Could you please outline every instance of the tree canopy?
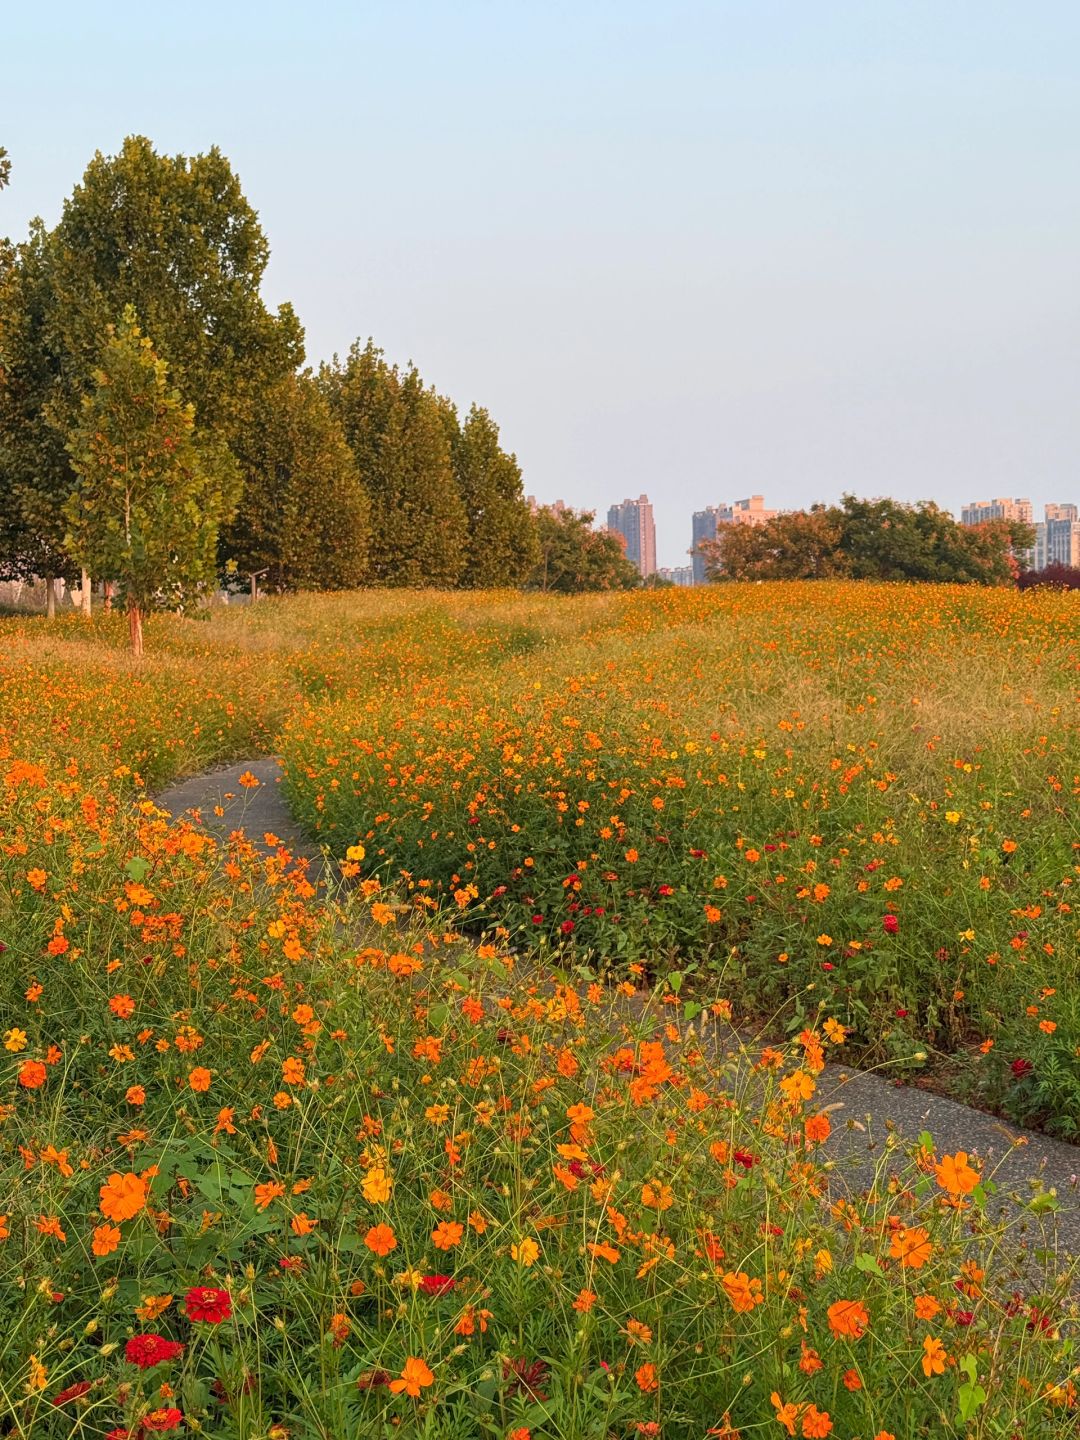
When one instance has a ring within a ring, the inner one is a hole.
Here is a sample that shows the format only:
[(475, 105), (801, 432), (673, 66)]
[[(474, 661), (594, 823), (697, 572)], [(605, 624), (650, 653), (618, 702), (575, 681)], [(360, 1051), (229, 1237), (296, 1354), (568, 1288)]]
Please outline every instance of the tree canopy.
[(888, 499), (865, 500), (846, 494), (840, 505), (812, 507), (809, 511), (782, 513), (759, 526), (731, 524), (721, 526), (715, 540), (700, 544), (710, 578), (732, 580), (841, 578), (991, 584), (1009, 584), (1017, 574), (1016, 556), (1034, 544), (1031, 527), (1001, 520), (975, 527), (962, 526), (931, 501), (910, 505)]
[(535, 517), (539, 557), (527, 582), (527, 588), (546, 592), (567, 593), (633, 589), (640, 585), (641, 578), (637, 569), (627, 558), (619, 539), (607, 531), (593, 529), (594, 512), (540, 508)]
[(263, 573), (263, 587), (274, 591), (343, 589), (359, 586), (365, 578), (370, 538), (370, 505), (357, 465), (339, 423), (311, 374), (286, 376), (258, 398), (252, 421), (235, 443), (244, 483), (240, 507), (222, 535), (222, 565), (238, 578)]
[(64, 506), (65, 546), (76, 562), (112, 577), (130, 618), (132, 649), (142, 653), (142, 614), (151, 607), (186, 608), (204, 588), (216, 582), (218, 529), (235, 503), (240, 478), (232, 454), (212, 431), (196, 435), (194, 411), (168, 383), (166, 363), (155, 354), (150, 338), (141, 332), (133, 306), (126, 306), (120, 325), (107, 327), (100, 360), (67, 446), (77, 481)]

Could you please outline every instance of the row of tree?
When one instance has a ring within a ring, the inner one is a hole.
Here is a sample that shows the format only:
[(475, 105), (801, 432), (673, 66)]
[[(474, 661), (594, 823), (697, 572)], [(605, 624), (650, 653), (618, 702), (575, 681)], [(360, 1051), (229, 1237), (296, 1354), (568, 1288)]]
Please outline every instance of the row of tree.
[[(523, 495), (520, 469), (487, 411), (474, 405), (462, 421), (454, 405), (424, 382), (416, 368), (392, 366), (370, 340), (315, 372), (304, 369), (303, 329), (289, 304), (271, 313), (260, 293), (270, 249), (230, 163), (216, 148), (195, 157), (159, 155), (147, 139), (133, 136), (115, 157), (95, 156), (52, 230), (36, 220), (23, 243), (0, 242), (0, 578), (45, 577), (50, 609), (57, 579), (97, 574), (117, 583), (139, 644), (141, 611), (153, 604), (182, 608), (221, 580), (239, 585), (254, 575), (270, 590), (346, 588), (358, 585), (604, 588), (632, 583), (634, 573), (614, 541), (591, 530), (591, 517), (532, 515)], [(0, 150), (0, 187), (8, 180), (9, 164)]]
[(972, 527), (962, 525), (931, 501), (909, 505), (890, 499), (861, 499), (847, 494), (839, 505), (816, 505), (807, 511), (781, 513), (759, 526), (722, 525), (715, 540), (700, 543), (709, 578), (720, 580), (823, 579), (895, 580), (949, 583), (1006, 584), (1014, 582), (1020, 569), (1017, 557), (1035, 544), (1032, 526), (1003, 520)]

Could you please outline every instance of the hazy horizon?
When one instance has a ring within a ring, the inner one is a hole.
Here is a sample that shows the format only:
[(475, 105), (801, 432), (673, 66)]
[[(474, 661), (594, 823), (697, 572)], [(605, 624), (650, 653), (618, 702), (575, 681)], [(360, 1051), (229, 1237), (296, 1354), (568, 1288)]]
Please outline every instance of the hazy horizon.
[(757, 493), (780, 509), (854, 493), (934, 500), (956, 512), (971, 498), (1028, 496), (1035, 505), (1080, 499), (1079, 193), (1073, 176), (1080, 125), (1080, 9), (1062, 4), (733, 4), (358, 4), (188, 6), (182, 27), (172, 12), (119, 3), (100, 14), (64, 3), (5, 16), (5, 87), (0, 134), (14, 164), (11, 187), (0, 195), (0, 232), (20, 240), (32, 215), (53, 223), (96, 148), (115, 154), (127, 133), (147, 134), (160, 151), (194, 153), (217, 143), (232, 162), (270, 237), (267, 301), (295, 303), (313, 365), (368, 335), (459, 403), (487, 405), (522, 464), (526, 492), (598, 511), (645, 491), (654, 502), (659, 565), (685, 564), (693, 510)]

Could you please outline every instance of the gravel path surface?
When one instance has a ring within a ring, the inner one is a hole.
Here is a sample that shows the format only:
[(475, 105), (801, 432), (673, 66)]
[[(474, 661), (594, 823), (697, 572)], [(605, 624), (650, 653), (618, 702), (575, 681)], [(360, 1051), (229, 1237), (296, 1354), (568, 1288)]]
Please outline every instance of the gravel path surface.
[[(929, 1130), (939, 1154), (963, 1150), (978, 1155), (995, 1180), (999, 1191), (990, 1204), (1015, 1221), (1018, 1205), (1030, 1200), (1039, 1187), (1057, 1193), (1057, 1249), (1080, 1257), (1080, 1148), (1036, 1133), (1022, 1131), (981, 1112), (915, 1087), (897, 1084), (872, 1073), (830, 1064), (818, 1081), (820, 1104), (840, 1107), (832, 1111), (833, 1135), (828, 1144), (838, 1162), (836, 1177), (842, 1188), (868, 1185), (893, 1133), (910, 1142)], [(247, 761), (183, 781), (156, 797), (156, 802), (176, 816), (195, 810), (205, 828), (221, 837), (242, 826), (249, 840), (270, 853), (277, 845), (264, 839), (269, 833), (298, 856), (308, 857), (312, 880), (325, 872), (325, 858), (292, 821), (281, 792), (281, 770), (273, 757)], [(257, 788), (244, 787), (238, 782), (248, 772), (261, 782)], [(1033, 1219), (1028, 1243), (1042, 1244), (1038, 1224)]]

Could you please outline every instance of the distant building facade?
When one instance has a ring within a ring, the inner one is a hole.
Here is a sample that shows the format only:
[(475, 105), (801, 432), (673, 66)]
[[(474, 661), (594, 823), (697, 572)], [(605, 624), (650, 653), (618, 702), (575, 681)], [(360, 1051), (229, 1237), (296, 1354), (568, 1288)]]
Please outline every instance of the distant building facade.
[(608, 530), (624, 539), (627, 558), (635, 565), (642, 577), (646, 577), (656, 572), (656, 538), (652, 504), (643, 493), (637, 500), (628, 499), (609, 508), (607, 520)]
[(1027, 524), (1032, 524), (1033, 510), (1031, 500), (1019, 498), (1015, 499), (998, 498), (971, 502), (961, 508), (961, 524), (965, 526), (976, 526), (994, 520), (1013, 520)]
[(689, 587), (695, 584), (693, 566), (682, 566), (680, 567), (661, 567), (656, 572), (659, 577), (679, 587)]
[(1045, 518), (1035, 526), (1036, 540), (1032, 568), (1036, 570), (1046, 569), (1050, 565), (1058, 564), (1080, 569), (1080, 512), (1076, 504), (1046, 504), (1045, 509)]
[(717, 536), (719, 526), (727, 524), (760, 525), (775, 517), (778, 512), (765, 506), (763, 496), (755, 495), (731, 503), (710, 507), (694, 513), (692, 519), (692, 542), (691, 553), (693, 584), (702, 584), (707, 580), (706, 563), (700, 548), (703, 541), (713, 541)]

